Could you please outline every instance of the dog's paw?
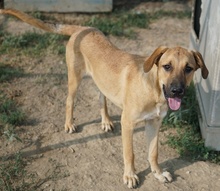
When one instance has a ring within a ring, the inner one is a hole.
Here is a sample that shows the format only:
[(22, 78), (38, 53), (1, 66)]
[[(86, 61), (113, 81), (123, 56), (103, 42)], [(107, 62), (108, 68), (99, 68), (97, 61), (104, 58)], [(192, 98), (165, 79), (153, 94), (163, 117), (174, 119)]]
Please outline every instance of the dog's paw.
[(65, 124), (65, 132), (67, 133), (71, 133), (69, 134), (76, 132), (77, 128), (75, 124)]
[(130, 173), (128, 174), (124, 174), (123, 178), (124, 182), (124, 185), (125, 183), (128, 187), (129, 188), (136, 188), (139, 183), (139, 179), (137, 175), (134, 173)]
[(110, 121), (105, 121), (107, 122), (102, 122), (102, 130), (106, 132), (113, 131), (114, 127), (113, 123)]
[(167, 171), (164, 172), (159, 174), (160, 173), (154, 173), (154, 175), (160, 182), (165, 183), (172, 182), (173, 178), (172, 180), (172, 175)]

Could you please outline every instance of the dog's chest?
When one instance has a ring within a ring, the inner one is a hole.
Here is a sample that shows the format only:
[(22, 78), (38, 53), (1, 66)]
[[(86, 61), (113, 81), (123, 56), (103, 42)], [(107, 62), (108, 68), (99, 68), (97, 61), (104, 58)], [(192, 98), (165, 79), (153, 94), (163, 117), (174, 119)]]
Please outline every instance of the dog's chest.
[(140, 116), (140, 120), (150, 120), (156, 118), (164, 118), (166, 116), (167, 112), (167, 105), (165, 104), (157, 103), (155, 107), (154, 107), (149, 111), (143, 111)]

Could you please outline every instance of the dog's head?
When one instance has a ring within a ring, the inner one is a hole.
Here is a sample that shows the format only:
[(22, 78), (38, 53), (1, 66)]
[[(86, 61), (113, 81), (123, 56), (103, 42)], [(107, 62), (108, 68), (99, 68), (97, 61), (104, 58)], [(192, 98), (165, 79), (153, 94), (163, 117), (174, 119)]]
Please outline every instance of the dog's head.
[(172, 48), (162, 47), (158, 47), (153, 53), (146, 61), (144, 64), (144, 72), (149, 72), (155, 63), (158, 68), (158, 73), (157, 71), (159, 85), (164, 94), (164, 95), (168, 102), (169, 108), (172, 110), (178, 110), (181, 105), (181, 101), (185, 93), (186, 86), (189, 86), (193, 78), (194, 73), (198, 68), (202, 68), (201, 69), (202, 76), (205, 80), (208, 76), (208, 71), (206, 67), (202, 57), (200, 53), (196, 51), (189, 51), (186, 49), (179, 47)]

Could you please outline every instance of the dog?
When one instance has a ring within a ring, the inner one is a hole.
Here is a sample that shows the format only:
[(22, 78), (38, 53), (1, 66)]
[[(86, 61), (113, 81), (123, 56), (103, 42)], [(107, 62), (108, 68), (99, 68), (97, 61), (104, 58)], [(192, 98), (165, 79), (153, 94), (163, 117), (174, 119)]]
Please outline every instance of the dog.
[(162, 182), (172, 182), (172, 176), (168, 171), (163, 172), (158, 164), (158, 133), (163, 119), (166, 115), (168, 109), (177, 110), (181, 107), (181, 101), (185, 93), (186, 89), (191, 83), (195, 71), (200, 68), (202, 77), (206, 79), (209, 73), (201, 54), (199, 52), (190, 50), (180, 47), (169, 48), (164, 46), (158, 47), (149, 57), (145, 57), (128, 53), (115, 47), (99, 30), (91, 27), (86, 27), (71, 25), (47, 24), (24, 13), (17, 10), (7, 9), (1, 9), (0, 13), (12, 15), (29, 24), (49, 32), (71, 36), (66, 46), (66, 61), (68, 69), (68, 94), (66, 102), (66, 112), (65, 131), (71, 133), (76, 131), (76, 126), (73, 120), (73, 113), (74, 99), (77, 89), (84, 74), (90, 75), (101, 92), (100, 97), (102, 128), (105, 131), (111, 131), (114, 127), (107, 110), (106, 97), (116, 105), (122, 109), (121, 120), (124, 167), (123, 182), (130, 188), (134, 188), (138, 185), (139, 181), (138, 177), (135, 173), (133, 146), (133, 131), (136, 123), (140, 121), (145, 121), (148, 147), (148, 160), (154, 176)]

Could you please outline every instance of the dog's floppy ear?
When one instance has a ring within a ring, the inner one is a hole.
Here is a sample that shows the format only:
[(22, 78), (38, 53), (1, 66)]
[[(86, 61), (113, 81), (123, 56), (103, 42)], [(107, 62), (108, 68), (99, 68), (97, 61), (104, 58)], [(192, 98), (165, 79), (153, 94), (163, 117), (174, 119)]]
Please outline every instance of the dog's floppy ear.
[(205, 64), (201, 54), (197, 51), (191, 51), (197, 64), (200, 69), (201, 67), (202, 76), (205, 80), (208, 76), (209, 72)]
[(146, 73), (150, 71), (154, 64), (156, 64), (157, 65), (161, 57), (166, 51), (169, 48), (162, 46), (161, 46), (157, 48), (152, 54), (149, 58), (148, 57), (144, 64), (144, 72)]

